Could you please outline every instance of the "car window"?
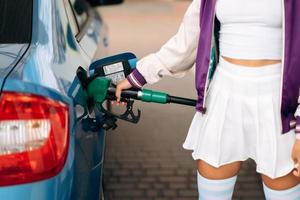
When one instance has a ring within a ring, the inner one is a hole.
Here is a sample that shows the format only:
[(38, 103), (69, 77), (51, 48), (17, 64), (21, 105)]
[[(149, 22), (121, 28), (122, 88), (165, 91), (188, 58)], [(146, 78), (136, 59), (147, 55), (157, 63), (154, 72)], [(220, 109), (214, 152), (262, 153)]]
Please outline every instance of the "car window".
[(78, 31), (75, 35), (77, 35), (83, 28), (88, 19), (88, 5), (86, 1), (84, 0), (69, 0), (70, 4), (71, 4), (74, 16), (75, 16), (77, 25)]
[(0, 0), (0, 42), (2, 44), (6, 44), (17, 43), (19, 44), (30, 43), (31, 36), (32, 12), (32, 0)]

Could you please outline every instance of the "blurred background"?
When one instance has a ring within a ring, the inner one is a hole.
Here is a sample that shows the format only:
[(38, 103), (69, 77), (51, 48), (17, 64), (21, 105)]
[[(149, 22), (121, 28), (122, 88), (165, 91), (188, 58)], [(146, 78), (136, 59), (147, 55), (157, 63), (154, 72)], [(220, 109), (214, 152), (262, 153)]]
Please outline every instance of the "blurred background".
[[(165, 199), (180, 200), (197, 200), (196, 163), (192, 160), (191, 152), (184, 150), (182, 146), (195, 111), (194, 108), (172, 105), (145, 104), (136, 102), (137, 106), (143, 111), (140, 123), (135, 125), (120, 121), (118, 129), (108, 132), (107, 140), (104, 176), (105, 198), (111, 200), (134, 200), (150, 199), (161, 200)], [(124, 4), (117, 6), (100, 7), (99, 11), (109, 25), (110, 43), (110, 55), (129, 51), (134, 53), (140, 58), (159, 49), (170, 37), (176, 33), (184, 13), (191, 1), (187, 0), (126, 0)], [(234, 194), (234, 199), (264, 199), (261, 187), (261, 181), (255, 170), (255, 164), (251, 161), (246, 161), (240, 173)], [(154, 85), (148, 85), (145, 87), (165, 91), (173, 95), (196, 98), (196, 93), (194, 87), (194, 68), (182, 79), (165, 78), (160, 82)]]

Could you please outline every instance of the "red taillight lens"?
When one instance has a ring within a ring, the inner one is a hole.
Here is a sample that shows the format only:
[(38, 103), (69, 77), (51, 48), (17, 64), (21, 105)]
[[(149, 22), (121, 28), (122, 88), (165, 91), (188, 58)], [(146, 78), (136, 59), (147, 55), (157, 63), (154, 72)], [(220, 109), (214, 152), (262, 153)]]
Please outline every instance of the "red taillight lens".
[(69, 118), (67, 105), (61, 102), (40, 96), (9, 92), (5, 92), (1, 95), (0, 102), (0, 186), (32, 182), (48, 178), (56, 175), (63, 167), (66, 159), (69, 137)]

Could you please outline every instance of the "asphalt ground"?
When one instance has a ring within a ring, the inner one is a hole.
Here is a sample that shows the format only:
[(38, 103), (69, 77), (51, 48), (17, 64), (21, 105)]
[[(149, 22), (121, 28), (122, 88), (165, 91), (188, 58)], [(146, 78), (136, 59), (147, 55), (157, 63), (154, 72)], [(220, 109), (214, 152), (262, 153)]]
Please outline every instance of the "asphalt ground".
[[(164, 199), (181, 200), (197, 200), (196, 163), (191, 157), (191, 152), (184, 150), (182, 146), (195, 111), (194, 108), (174, 105), (161, 105), (136, 102), (136, 108), (142, 109), (142, 116), (139, 124), (130, 124), (119, 120), (117, 130), (109, 131), (107, 135), (104, 179), (106, 200), (135, 200), (151, 199), (160, 200)], [(103, 7), (99, 9), (109, 26), (110, 38), (110, 55), (128, 51), (133, 52), (140, 58), (149, 53), (156, 51), (176, 32), (185, 11), (191, 1), (155, 0), (128, 0), (120, 6)], [(260, 177), (255, 171), (255, 164), (250, 160), (244, 163), (238, 177), (233, 199), (248, 200), (257, 199), (264, 199)], [(173, 95), (196, 98), (196, 93), (194, 87), (194, 73), (193, 68), (183, 79), (165, 78), (157, 84), (145, 87), (168, 92)]]

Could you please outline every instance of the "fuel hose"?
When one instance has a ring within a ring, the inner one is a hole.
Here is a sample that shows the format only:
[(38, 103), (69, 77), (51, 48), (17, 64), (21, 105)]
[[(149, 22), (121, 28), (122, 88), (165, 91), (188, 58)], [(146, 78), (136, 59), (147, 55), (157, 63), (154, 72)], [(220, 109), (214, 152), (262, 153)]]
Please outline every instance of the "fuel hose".
[[(121, 97), (125, 98), (129, 98), (142, 101), (145, 102), (149, 102), (163, 104), (171, 103), (195, 107), (196, 105), (196, 100), (174, 96), (158, 91), (151, 90), (147, 89), (142, 89), (144, 90), (123, 90), (121, 94)], [(116, 89), (115, 87), (109, 87), (107, 91), (107, 95), (114, 96)]]

